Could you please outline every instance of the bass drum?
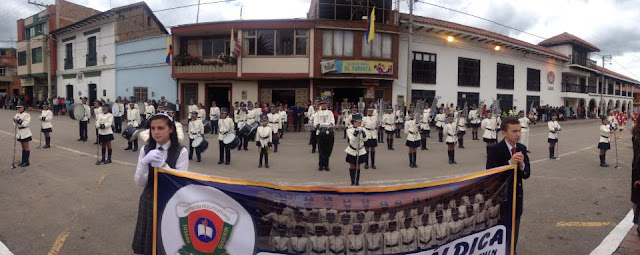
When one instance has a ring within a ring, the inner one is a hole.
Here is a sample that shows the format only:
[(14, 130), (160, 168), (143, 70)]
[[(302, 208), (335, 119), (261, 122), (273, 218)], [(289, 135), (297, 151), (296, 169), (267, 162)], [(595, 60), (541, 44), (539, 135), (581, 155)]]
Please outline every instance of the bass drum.
[(211, 122), (209, 121), (204, 121), (203, 119), (204, 125), (204, 130), (205, 134), (207, 134), (211, 132), (212, 130)]
[(138, 138), (138, 137), (140, 130), (132, 126), (127, 126), (127, 127), (122, 133), (123, 138), (124, 138), (128, 141), (133, 141)]
[(85, 109), (83, 105), (81, 104), (74, 104), (70, 106), (69, 113), (70, 118), (74, 120), (80, 120), (84, 117), (85, 113)]
[(191, 145), (193, 147), (198, 149), (202, 152), (206, 151), (206, 150), (208, 147), (208, 141), (203, 138), (204, 137), (199, 136), (194, 139)]
[(224, 136), (223, 143), (233, 149), (233, 148), (237, 148), (239, 146), (240, 142), (239, 138), (234, 134), (232, 133), (228, 133), (228, 134)]

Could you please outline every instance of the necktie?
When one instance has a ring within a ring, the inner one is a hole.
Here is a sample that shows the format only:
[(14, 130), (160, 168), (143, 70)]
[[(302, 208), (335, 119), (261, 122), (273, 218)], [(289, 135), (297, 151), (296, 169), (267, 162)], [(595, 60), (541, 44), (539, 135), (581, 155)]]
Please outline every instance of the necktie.
[(516, 149), (517, 148), (513, 147), (511, 149), (511, 155), (514, 155), (516, 153)]

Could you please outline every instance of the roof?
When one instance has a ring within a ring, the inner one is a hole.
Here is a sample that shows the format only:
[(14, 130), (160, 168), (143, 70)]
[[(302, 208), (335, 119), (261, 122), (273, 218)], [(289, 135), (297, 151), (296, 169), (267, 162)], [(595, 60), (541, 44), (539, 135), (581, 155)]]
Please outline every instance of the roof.
[[(419, 16), (413, 16), (414, 22), (417, 22), (448, 29), (460, 31), (474, 34), (516, 45), (538, 51), (559, 58), (564, 59), (568, 59), (568, 56), (545, 47), (538, 45), (533, 44), (490, 31), (447, 21), (431, 18)], [(401, 19), (408, 19), (409, 15), (405, 13), (401, 13), (400, 16)]]
[(55, 30), (50, 32), (50, 34), (58, 34), (74, 30), (98, 21), (103, 20), (115, 15), (120, 11), (141, 6), (149, 15), (151, 17), (159, 24), (158, 28), (165, 34), (169, 34), (167, 30), (149, 7), (144, 1), (135, 3), (110, 9), (110, 10), (105, 11), (86, 18), (77, 22)]
[(628, 81), (633, 82), (637, 84), (640, 84), (640, 81), (637, 80), (618, 73), (608, 69), (602, 67), (597, 65), (592, 65), (590, 67), (600, 72), (603, 72), (615, 78), (622, 79), (624, 79)]
[(574, 35), (564, 32), (564, 33), (554, 36), (543, 41), (538, 44), (538, 45), (547, 47), (565, 44), (574, 44), (579, 45), (588, 49), (599, 52), (600, 50), (599, 48), (592, 44)]

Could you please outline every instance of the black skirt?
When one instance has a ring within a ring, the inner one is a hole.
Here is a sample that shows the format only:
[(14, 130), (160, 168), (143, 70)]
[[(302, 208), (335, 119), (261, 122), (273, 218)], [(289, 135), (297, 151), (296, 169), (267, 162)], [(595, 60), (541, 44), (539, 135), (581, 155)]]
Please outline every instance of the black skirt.
[(458, 131), (458, 135), (460, 136), (461, 134), (462, 136), (466, 134), (466, 131)]
[(99, 135), (99, 141), (102, 142), (106, 142), (114, 140), (114, 138), (113, 134), (110, 134), (106, 135)]
[(30, 135), (29, 137), (21, 139), (16, 139), (20, 142), (28, 142), (32, 140), (32, 138)]
[(483, 141), (489, 143), (496, 143), (497, 141), (497, 139), (495, 139), (483, 138)]
[(148, 183), (140, 197), (139, 202), (138, 214), (136, 226), (133, 240), (132, 245), (133, 252), (137, 254), (152, 254), (153, 240), (153, 199), (151, 189), (153, 185)]
[(447, 145), (451, 145), (455, 144), (455, 142), (446, 142)]
[(471, 126), (472, 127), (477, 128), (481, 126), (481, 123), (474, 123), (476, 124), (472, 123)]
[(610, 148), (610, 143), (608, 143), (600, 142), (597, 147), (602, 150), (609, 150)]
[(430, 130), (422, 129), (419, 130), (420, 134), (428, 135), (430, 134)]
[(377, 143), (377, 139), (367, 139), (369, 140), (365, 141), (364, 146), (367, 147), (377, 147), (378, 141)]
[(385, 129), (385, 133), (388, 134), (394, 134), (395, 132), (395, 130), (391, 131), (389, 131)]
[(558, 142), (558, 139), (554, 139), (548, 138), (548, 142), (550, 143), (554, 143)]
[(47, 128), (45, 129), (41, 129), (41, 132), (46, 133), (51, 133), (52, 132), (52, 128)]
[(421, 143), (421, 141), (419, 140), (415, 141), (411, 141), (407, 140), (405, 144), (405, 145), (409, 147), (414, 148), (420, 147)]
[(358, 161), (357, 163), (360, 164), (361, 164), (367, 161), (367, 153), (360, 155), (357, 157), (353, 155), (347, 154), (346, 157), (346, 162), (352, 164), (356, 164), (356, 163), (356, 159)]

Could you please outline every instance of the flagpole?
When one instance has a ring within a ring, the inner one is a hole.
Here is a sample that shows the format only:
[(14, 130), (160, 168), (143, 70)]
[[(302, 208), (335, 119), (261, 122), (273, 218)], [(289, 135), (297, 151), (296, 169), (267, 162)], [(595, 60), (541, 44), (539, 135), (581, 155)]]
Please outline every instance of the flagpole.
[(407, 67), (406, 94), (406, 105), (408, 110), (411, 103), (412, 89), (412, 62), (413, 54), (412, 50), (413, 32), (413, 7), (414, 1), (412, 0), (408, 0), (409, 8), (409, 19), (408, 36), (409, 34), (408, 41)]

